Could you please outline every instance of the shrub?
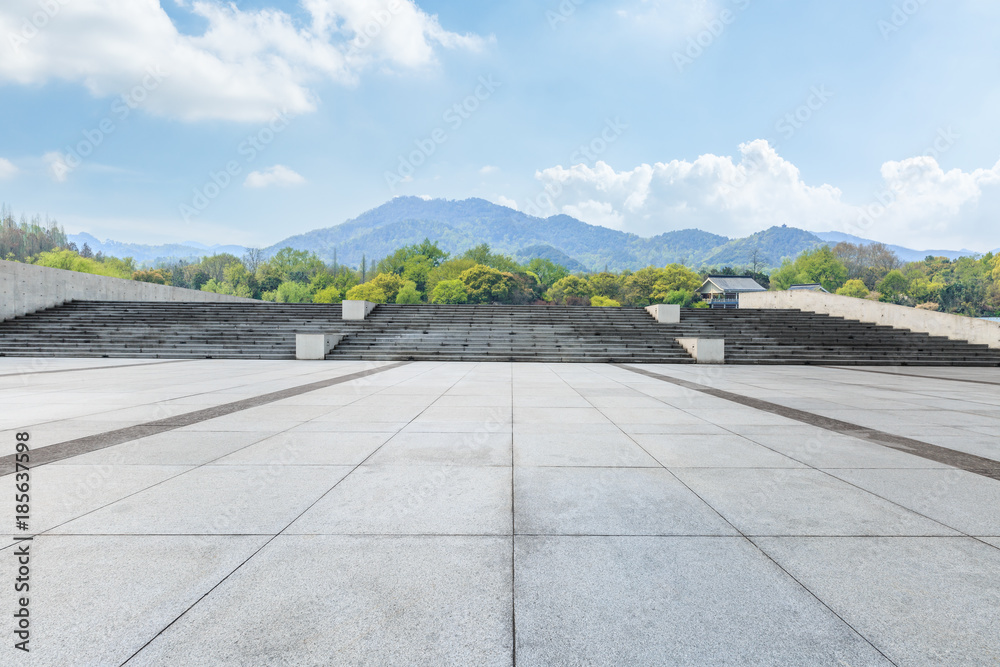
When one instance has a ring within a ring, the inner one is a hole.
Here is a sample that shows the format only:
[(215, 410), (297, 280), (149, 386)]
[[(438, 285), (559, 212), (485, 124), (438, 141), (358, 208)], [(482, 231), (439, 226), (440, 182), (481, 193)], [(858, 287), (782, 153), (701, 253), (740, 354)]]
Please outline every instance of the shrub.
[(342, 300), (341, 292), (335, 287), (330, 286), (316, 292), (313, 297), (313, 303), (331, 304), (340, 303)]
[(348, 291), (346, 297), (347, 300), (362, 300), (377, 303), (387, 303), (388, 299), (384, 291), (377, 286), (370, 282), (355, 286)]
[(430, 299), (432, 303), (439, 304), (462, 304), (468, 301), (467, 286), (460, 280), (456, 279), (439, 281), (430, 295)]
[(619, 307), (622, 305), (617, 301), (600, 295), (596, 295), (590, 298), (590, 305), (594, 307)]
[(843, 287), (837, 290), (835, 294), (857, 298), (867, 298), (870, 292), (864, 282), (859, 279), (853, 279), (846, 282)]

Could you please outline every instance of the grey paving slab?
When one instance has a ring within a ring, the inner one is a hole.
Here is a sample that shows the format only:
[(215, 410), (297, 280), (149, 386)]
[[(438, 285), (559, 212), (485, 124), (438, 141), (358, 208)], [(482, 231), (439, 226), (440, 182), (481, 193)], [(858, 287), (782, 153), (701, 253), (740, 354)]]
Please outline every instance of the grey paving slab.
[(1000, 551), (970, 538), (757, 538), (759, 546), (898, 665), (984, 665), (1000, 663)]
[[(105, 536), (99, 540), (74, 536), (39, 536), (31, 545), (30, 613), (34, 623), (29, 655), (13, 649), (13, 640), (0, 644), (0, 664), (63, 667), (67, 665), (120, 665), (260, 547), (267, 538), (256, 536)], [(0, 553), (0, 570), (4, 581), (14, 581), (14, 559), (8, 550)], [(11, 596), (4, 595), (5, 602), (13, 603)]]
[(517, 665), (699, 665), (889, 665), (879, 653), (744, 539), (721, 537), (516, 537), (515, 590)]
[(566, 466), (631, 467), (660, 467), (658, 462), (626, 435), (616, 430), (591, 433), (524, 433), (515, 428), (514, 439), (514, 464), (520, 466)]
[(52, 463), (58, 465), (104, 464), (108, 463), (128, 465), (201, 465), (247, 447), (265, 436), (252, 432), (183, 432), (170, 431), (135, 440)]
[(275, 534), (285, 527), (348, 473), (352, 468), (344, 466), (296, 466), (290, 470), (285, 466), (246, 466), (226, 465), (200, 467), (59, 527), (55, 532), (69, 534)]
[(732, 435), (660, 434), (639, 434), (632, 436), (637, 443), (665, 467), (696, 467), (777, 468), (779, 467), (802, 468), (804, 464), (769, 449), (741, 436)]
[(273, 464), (290, 465), (358, 465), (394, 435), (382, 432), (305, 432), (293, 430), (271, 436), (213, 462), (218, 465), (269, 465)]
[(438, 433), (406, 432), (395, 435), (366, 462), (367, 465), (444, 465), (511, 466), (512, 435), (508, 432), (492, 433), (483, 431), (478, 433)]
[(672, 471), (686, 484), (742, 532), (749, 535), (955, 535), (951, 529), (817, 470), (785, 469), (707, 469), (677, 468)]
[(594, 468), (557, 467), (553, 468), (516, 468), (515, 473), (515, 532), (521, 534), (574, 535), (736, 535), (736, 531), (713, 510), (665, 469), (647, 468)]
[[(124, 465), (111, 463), (88, 465), (52, 465), (39, 467), (31, 471), (31, 532), (40, 533), (188, 471), (192, 466), (140, 465)], [(13, 476), (6, 476), (3, 480), (3, 488), (10, 489), (13, 496)]]
[(360, 534), (511, 535), (511, 468), (460, 466), (361, 466), (348, 476), (287, 529), (288, 534)]
[(984, 537), (980, 539), (1000, 549), (1000, 537)]
[(834, 475), (967, 534), (990, 536), (1000, 534), (1000, 481), (956, 469), (936, 470), (834, 470), (829, 472)]
[(510, 665), (512, 652), (511, 561), (510, 538), (472, 537), (432, 537), (281, 536), (139, 654), (131, 665), (245, 665), (251, 663), (274, 665)]

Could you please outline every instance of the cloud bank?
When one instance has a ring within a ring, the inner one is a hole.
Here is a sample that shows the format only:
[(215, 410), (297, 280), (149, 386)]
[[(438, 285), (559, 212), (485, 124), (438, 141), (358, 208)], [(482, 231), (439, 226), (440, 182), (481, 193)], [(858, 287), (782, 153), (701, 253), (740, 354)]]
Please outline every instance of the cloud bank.
[(554, 166), (535, 173), (548, 195), (536, 198), (544, 215), (563, 213), (596, 224), (648, 236), (671, 230), (695, 227), (732, 236), (743, 236), (774, 225), (786, 224), (815, 231), (835, 230), (913, 247), (989, 249), (1000, 245), (1000, 165), (968, 172), (956, 169), (945, 172), (934, 157), (923, 156), (885, 163), (881, 169), (881, 182), (867, 201), (846, 202), (841, 190), (833, 185), (806, 183), (795, 165), (781, 157), (764, 139), (740, 145), (738, 158), (705, 154), (693, 161), (677, 160), (642, 165), (620, 172), (601, 160), (592, 165)]
[(83, 85), (95, 98), (121, 95), (142, 84), (150, 68), (167, 73), (162, 85), (144, 101), (143, 108), (154, 114), (190, 121), (206, 120), (264, 121), (278, 108), (293, 114), (314, 111), (318, 101), (313, 87), (326, 80), (351, 86), (371, 67), (407, 70), (434, 65), (438, 49), (479, 50), (487, 40), (474, 35), (462, 35), (443, 30), (436, 17), (423, 12), (413, 0), (301, 0), (308, 21), (302, 24), (278, 9), (242, 10), (233, 3), (175, 0), (177, 7), (208, 24), (202, 35), (182, 34), (157, 0), (5, 0), (0, 7), (0, 35), (6, 36), (0, 47), (0, 82), (39, 86), (58, 79)]

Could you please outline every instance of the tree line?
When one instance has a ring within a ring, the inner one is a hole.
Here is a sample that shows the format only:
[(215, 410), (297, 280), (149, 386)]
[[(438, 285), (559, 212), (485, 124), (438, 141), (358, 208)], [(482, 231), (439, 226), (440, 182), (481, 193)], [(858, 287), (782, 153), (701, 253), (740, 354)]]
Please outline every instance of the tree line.
[(689, 307), (707, 307), (696, 291), (708, 275), (749, 276), (766, 288), (782, 290), (796, 284), (816, 283), (837, 294), (938, 311), (974, 316), (1000, 316), (1000, 256), (962, 257), (954, 260), (930, 256), (919, 262), (904, 262), (884, 244), (820, 246), (787, 260), (768, 274), (757, 267), (707, 267), (698, 272), (679, 264), (643, 268), (635, 271), (572, 273), (565, 267), (541, 257), (522, 263), (483, 244), (453, 256), (429, 240), (399, 248), (389, 256), (370, 262), (366, 256), (358, 267), (325, 262), (313, 252), (285, 248), (267, 258), (260, 249), (251, 249), (242, 257), (224, 253), (193, 260), (171, 260), (143, 269), (131, 258), (107, 257), (69, 242), (63, 230), (53, 221), (15, 219), (7, 207), (0, 208), (0, 257), (51, 267), (271, 301), (291, 303), (338, 303), (345, 299), (362, 299), (379, 303), (415, 304), (420, 303), (451, 304), (473, 303), (552, 304), (609, 307), (671, 303)]

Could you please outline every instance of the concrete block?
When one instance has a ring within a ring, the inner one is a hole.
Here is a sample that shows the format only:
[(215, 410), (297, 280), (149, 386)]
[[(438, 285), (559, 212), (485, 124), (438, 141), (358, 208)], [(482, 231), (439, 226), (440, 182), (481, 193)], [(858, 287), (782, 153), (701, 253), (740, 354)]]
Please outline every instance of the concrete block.
[(361, 300), (344, 300), (342, 303), (342, 320), (365, 320), (368, 314), (370, 314), (378, 304)]
[(725, 364), (724, 339), (677, 338), (676, 341), (700, 364)]
[(680, 306), (675, 304), (657, 304), (646, 307), (647, 312), (659, 323), (667, 323), (672, 324), (680, 322)]
[(303, 360), (323, 360), (328, 353), (344, 338), (344, 334), (296, 334), (296, 359)]

